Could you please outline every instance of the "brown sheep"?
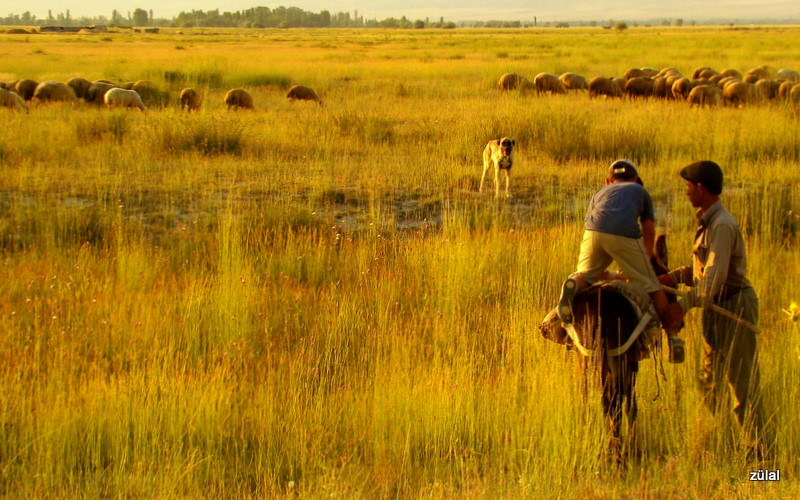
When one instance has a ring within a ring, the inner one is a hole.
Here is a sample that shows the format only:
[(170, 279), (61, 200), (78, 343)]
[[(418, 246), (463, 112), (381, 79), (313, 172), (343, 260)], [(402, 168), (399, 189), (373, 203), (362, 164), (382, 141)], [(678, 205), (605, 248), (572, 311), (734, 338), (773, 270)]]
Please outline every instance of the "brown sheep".
[(117, 107), (124, 108), (137, 108), (142, 111), (147, 110), (139, 94), (134, 90), (128, 90), (120, 88), (113, 88), (106, 92), (104, 96), (104, 102), (108, 108), (113, 108)]
[(645, 77), (654, 78), (659, 74), (659, 70), (658, 70), (654, 68), (647, 67), (644, 67), (640, 68), (643, 73), (644, 78)]
[(151, 81), (145, 80), (139, 80), (134, 83), (129, 90), (134, 90), (139, 94), (143, 102), (148, 106), (164, 105), (168, 100), (168, 93), (160, 91)]
[(76, 77), (67, 81), (67, 85), (72, 88), (77, 98), (84, 99), (92, 83), (84, 78)]
[(800, 104), (800, 84), (793, 86), (789, 94), (789, 99), (792, 103), (796, 104)]
[(632, 68), (626, 71), (625, 71), (622, 77), (624, 79), (627, 81), (633, 78), (641, 77), (645, 76), (645, 72), (642, 70), (638, 68)]
[(685, 100), (688, 96), (692, 88), (692, 83), (689, 79), (684, 77), (677, 80), (672, 84), (671, 90), (673, 98), (677, 100)]
[(323, 106), (323, 102), (312, 88), (302, 85), (293, 85), (289, 90), (286, 97), (291, 100), (304, 100), (317, 102), (321, 108)]
[(105, 93), (114, 88), (117, 88), (115, 84), (104, 81), (96, 81), (91, 84), (84, 97), (87, 102), (99, 105), (104, 104), (104, 97)]
[(740, 72), (734, 69), (724, 69), (720, 74), (721, 76), (726, 77), (732, 77), (738, 80), (742, 80), (743, 76)]
[(729, 77), (724, 77), (717, 82), (717, 86), (721, 89), (723, 89), (729, 84), (735, 82), (742, 81), (734, 77), (728, 76)]
[(566, 94), (566, 88), (556, 75), (543, 72), (535, 75), (533, 82), (535, 88), (538, 93), (541, 94), (548, 92), (552, 94)]
[(779, 86), (778, 97), (784, 100), (788, 98), (791, 90), (794, 86), (799, 85), (798, 83), (790, 81), (785, 81)]
[(659, 76), (666, 77), (673, 76), (682, 77), (682, 75), (676, 68), (670, 67), (666, 67), (668, 68), (663, 68), (658, 72), (657, 77)]
[(635, 77), (628, 80), (625, 85), (624, 90), (625, 94), (631, 99), (638, 98), (647, 98), (653, 95), (654, 89), (654, 80), (647, 77)]
[(62, 101), (71, 102), (77, 99), (72, 88), (63, 83), (54, 81), (47, 81), (37, 84), (32, 98), (40, 102), (57, 101)]
[(573, 73), (567, 72), (559, 76), (559, 79), (564, 86), (568, 90), (588, 90), (588, 83), (585, 77), (581, 75)]
[(762, 102), (766, 99), (762, 89), (754, 84), (746, 82), (732, 82), (723, 88), (723, 95), (726, 103), (733, 105), (740, 106), (747, 104), (754, 104)]
[(671, 88), (667, 84), (667, 78), (663, 77), (654, 77), (653, 84), (653, 96), (659, 98), (667, 98), (671, 97)]
[(34, 95), (38, 83), (32, 80), (28, 79), (18, 80), (13, 90), (21, 97), (26, 101), (31, 101)]
[(770, 72), (765, 65), (760, 67), (752, 69), (746, 73), (742, 80), (748, 83), (755, 83), (761, 79), (767, 79), (771, 78)]
[(513, 73), (506, 73), (501, 76), (497, 85), (497, 89), (504, 92), (518, 89), (523, 90), (530, 90), (534, 88), (533, 83), (525, 77), (521, 75)]
[(768, 100), (772, 100), (776, 98), (778, 94), (780, 83), (774, 80), (770, 79), (761, 79), (754, 83), (757, 86), (761, 88), (765, 95)]
[(225, 104), (228, 106), (228, 111), (232, 108), (239, 109), (254, 109), (253, 98), (246, 90), (237, 88), (238, 89), (232, 89), (227, 92), (224, 99)]
[(0, 88), (0, 107), (8, 108), (17, 111), (24, 111), (29, 114), (29, 107), (21, 97), (14, 92), (9, 91), (4, 88)]
[(699, 79), (703, 79), (708, 80), (712, 77), (718, 75), (719, 73), (715, 70), (711, 68), (706, 68), (708, 69), (703, 70), (697, 78), (693, 78), (693, 80)]
[(705, 66), (703, 67), (699, 67), (694, 70), (692, 74), (692, 79), (696, 79), (701, 78), (701, 74), (705, 71), (709, 70), (714, 71), (712, 68)]
[(789, 81), (794, 82), (800, 82), (800, 72), (790, 69), (781, 69), (776, 73), (775, 78), (777, 80)]
[(199, 109), (201, 104), (201, 99), (198, 93), (192, 88), (183, 88), (180, 93), (181, 111), (185, 108), (190, 112), (195, 111)]
[(706, 106), (710, 107), (723, 105), (724, 102), (722, 90), (714, 85), (701, 85), (692, 88), (687, 99), (691, 107), (696, 105), (701, 107)]
[(589, 83), (589, 88), (588, 92), (590, 99), (598, 96), (615, 97), (622, 97), (622, 91), (618, 84), (612, 79), (600, 76), (591, 79)]

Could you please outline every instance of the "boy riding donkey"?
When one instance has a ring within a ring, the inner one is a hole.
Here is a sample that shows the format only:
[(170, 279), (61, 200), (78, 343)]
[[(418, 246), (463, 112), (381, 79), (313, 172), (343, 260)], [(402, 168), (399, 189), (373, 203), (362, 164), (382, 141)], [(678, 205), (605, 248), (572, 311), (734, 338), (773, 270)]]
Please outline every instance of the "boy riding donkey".
[(684, 342), (677, 335), (683, 324), (683, 311), (677, 302), (669, 302), (651, 265), (655, 236), (655, 221), (652, 201), (639, 176), (633, 161), (622, 159), (611, 164), (604, 186), (593, 195), (585, 220), (585, 229), (581, 245), (577, 271), (564, 282), (557, 309), (557, 316), (563, 324), (571, 324), (573, 320), (572, 302), (577, 293), (599, 280), (608, 277), (606, 270), (612, 261), (616, 261), (626, 279), (649, 294), (662, 326), (668, 335), (670, 363), (682, 363), (685, 357)]

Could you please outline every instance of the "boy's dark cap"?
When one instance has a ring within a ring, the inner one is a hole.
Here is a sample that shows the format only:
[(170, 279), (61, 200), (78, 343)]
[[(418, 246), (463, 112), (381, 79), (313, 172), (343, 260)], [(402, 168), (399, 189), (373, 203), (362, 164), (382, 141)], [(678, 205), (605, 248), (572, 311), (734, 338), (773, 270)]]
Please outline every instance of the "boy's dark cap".
[(692, 163), (682, 168), (680, 172), (681, 177), (693, 183), (698, 183), (703, 185), (710, 194), (715, 195), (721, 194), (723, 185), (723, 174), (719, 165), (712, 161), (705, 160)]

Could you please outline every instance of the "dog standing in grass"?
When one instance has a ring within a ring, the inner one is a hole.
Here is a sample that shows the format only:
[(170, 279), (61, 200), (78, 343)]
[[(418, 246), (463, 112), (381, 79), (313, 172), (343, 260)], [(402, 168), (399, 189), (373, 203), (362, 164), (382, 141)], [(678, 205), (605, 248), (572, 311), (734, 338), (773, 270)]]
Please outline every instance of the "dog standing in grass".
[(487, 171), (493, 166), (494, 170), (495, 194), (496, 198), (500, 196), (500, 187), (499, 183), (500, 171), (505, 172), (505, 185), (506, 197), (510, 197), (509, 191), (510, 173), (514, 162), (513, 149), (515, 145), (515, 141), (507, 137), (501, 139), (490, 141), (486, 146), (483, 153), (483, 171), (480, 184), (479, 192), (482, 192)]

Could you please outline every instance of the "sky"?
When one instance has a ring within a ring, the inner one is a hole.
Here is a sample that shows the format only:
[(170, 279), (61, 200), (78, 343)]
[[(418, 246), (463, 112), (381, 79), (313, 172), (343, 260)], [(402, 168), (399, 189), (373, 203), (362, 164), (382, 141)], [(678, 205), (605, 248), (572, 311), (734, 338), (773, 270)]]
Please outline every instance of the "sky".
[(24, 2), (6, 3), (5, 10), (0, 6), (0, 15), (21, 14), (27, 10), (38, 18), (46, 18), (49, 9), (54, 16), (69, 9), (71, 18), (103, 15), (110, 18), (112, 10), (116, 9), (124, 15), (138, 8), (153, 12), (155, 18), (172, 18), (182, 11), (203, 10), (237, 11), (258, 6), (273, 7), (296, 7), (313, 12), (327, 10), (332, 13), (357, 11), (367, 19), (380, 19), (405, 16), (411, 20), (444, 17), (446, 21), (501, 20), (531, 21), (536, 17), (539, 22), (608, 20), (631, 21), (654, 19), (682, 19), (687, 23), (692, 20), (723, 19), (735, 20), (794, 19), (800, 22), (800, 0), (713, 0), (709, 1), (685, 0), (640, 0), (636, 2), (622, 2), (606, 0), (398, 0), (291, 0), (275, 2), (268, 0), (123, 0), (28, 0)]

